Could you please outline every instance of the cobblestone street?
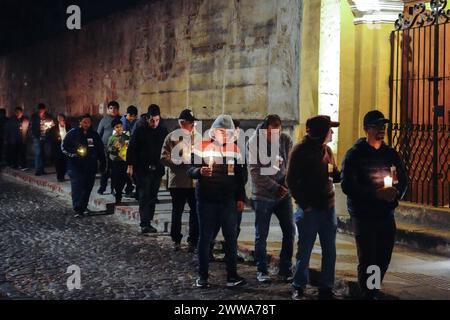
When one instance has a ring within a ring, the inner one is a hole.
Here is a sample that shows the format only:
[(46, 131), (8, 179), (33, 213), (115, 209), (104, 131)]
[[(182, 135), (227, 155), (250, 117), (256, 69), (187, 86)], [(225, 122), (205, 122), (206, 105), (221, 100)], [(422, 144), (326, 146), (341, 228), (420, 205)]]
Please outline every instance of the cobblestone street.
[[(72, 212), (64, 202), (55, 196), (25, 185), (0, 178), (0, 287), (9, 290), (17, 289), (16, 293), (8, 293), (12, 298), (63, 299), (290, 299), (291, 290), (288, 284), (274, 282), (270, 285), (258, 285), (255, 278), (255, 267), (248, 264), (238, 264), (239, 272), (250, 282), (246, 287), (230, 290), (225, 287), (225, 265), (221, 262), (211, 263), (211, 289), (201, 290), (192, 287), (196, 274), (196, 256), (188, 253), (185, 246), (181, 252), (173, 252), (169, 236), (145, 237), (138, 234), (137, 228), (118, 223), (109, 216), (96, 216), (77, 220), (72, 217)], [(70, 275), (65, 273), (70, 265), (78, 265), (81, 269), (81, 279), (82, 289), (69, 291), (65, 283)], [(310, 294), (316, 294), (312, 288)]]

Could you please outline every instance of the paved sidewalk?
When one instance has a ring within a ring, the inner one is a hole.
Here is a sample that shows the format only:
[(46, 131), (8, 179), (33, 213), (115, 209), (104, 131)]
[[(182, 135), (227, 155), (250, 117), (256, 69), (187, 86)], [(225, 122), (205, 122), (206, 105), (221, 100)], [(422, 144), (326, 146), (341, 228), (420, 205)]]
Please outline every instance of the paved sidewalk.
[[(391, 265), (384, 282), (382, 290), (388, 297), (403, 299), (450, 299), (450, 261), (448, 257), (434, 255), (397, 245), (394, 251)], [(339, 234), (337, 244), (337, 277), (348, 285), (350, 291), (356, 289), (356, 268), (357, 264), (356, 249), (353, 237), (343, 234)], [(67, 201), (70, 194), (70, 186), (69, 182), (57, 183), (53, 174), (40, 177), (35, 177), (29, 173), (5, 169), (2, 174), (58, 194)], [(239, 240), (240, 252), (247, 260), (252, 260), (252, 253), (254, 246), (254, 214), (248, 207), (243, 214), (242, 229)], [(169, 227), (171, 209), (170, 196), (167, 191), (162, 190), (159, 196), (160, 202), (157, 206), (155, 220), (160, 231), (167, 231)], [(272, 258), (271, 272), (276, 273), (277, 257), (280, 247), (281, 232), (275, 215), (272, 220), (268, 243), (268, 251)], [(116, 208), (114, 218), (124, 223), (131, 225), (134, 230), (139, 231), (138, 224), (139, 216), (135, 200), (130, 200), (129, 205)], [(108, 203), (113, 203), (114, 199), (111, 195), (101, 196), (95, 193), (98, 188), (98, 179), (90, 200), (91, 210), (105, 210)], [(320, 244), (317, 240), (311, 260), (312, 276), (312, 281), (317, 283), (317, 277), (320, 266)], [(182, 228), (186, 228), (189, 215), (186, 211), (183, 217), (184, 224)]]

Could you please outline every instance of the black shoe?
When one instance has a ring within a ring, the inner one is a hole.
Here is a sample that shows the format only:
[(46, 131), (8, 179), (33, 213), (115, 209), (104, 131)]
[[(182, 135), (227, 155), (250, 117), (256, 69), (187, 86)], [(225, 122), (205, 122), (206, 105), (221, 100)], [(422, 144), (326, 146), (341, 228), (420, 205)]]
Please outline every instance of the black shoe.
[(244, 263), (245, 261), (246, 260), (242, 257), (238, 255), (237, 258), (237, 262), (240, 263)]
[(214, 254), (211, 252), (209, 256), (209, 262), (215, 262), (216, 260)]
[(247, 284), (246, 280), (243, 278), (237, 275), (232, 277), (227, 277), (227, 287), (232, 288), (230, 287), (235, 287), (242, 286), (246, 284)]
[(84, 211), (80, 210), (74, 210), (74, 218), (81, 218), (85, 217), (85, 215)]
[(122, 198), (116, 198), (115, 203), (116, 207), (117, 206), (122, 204)]
[(42, 176), (44, 173), (40, 171), (36, 171), (38, 172), (35, 172), (35, 176)]
[(92, 211), (86, 208), (83, 212), (83, 214), (84, 214), (88, 216), (96, 214)]
[(174, 245), (174, 251), (177, 252), (181, 250), (181, 244), (177, 242), (175, 242)]
[(333, 293), (332, 289), (319, 289), (319, 297), (318, 295), (319, 300), (331, 300), (335, 299), (334, 293)]
[(157, 229), (156, 229), (152, 226), (150, 225), (149, 227), (145, 227), (141, 228), (141, 233), (144, 234), (157, 233)]
[(60, 182), (65, 182), (65, 179), (63, 178), (58, 178), (57, 181)]
[(135, 198), (135, 194), (132, 192), (128, 192), (130, 193), (125, 193), (124, 196), (126, 198), (131, 199)]
[(207, 280), (200, 277), (201, 278), (197, 278), (195, 283), (195, 287), (203, 289), (205, 289), (209, 287), (209, 284)]
[(99, 195), (104, 195), (104, 192), (107, 190), (102, 189), (98, 189), (97, 192)]
[(261, 283), (269, 283), (271, 280), (269, 275), (267, 271), (265, 272), (257, 272), (257, 277), (256, 277), (258, 282)]
[(292, 296), (292, 299), (295, 300), (302, 300), (304, 297), (304, 293), (303, 289), (299, 288), (300, 289), (294, 289)]
[(195, 253), (197, 248), (197, 246), (193, 243), (189, 243), (188, 246), (188, 252), (191, 253)]
[(367, 290), (361, 293), (361, 299), (366, 300), (378, 300), (378, 291), (376, 290)]

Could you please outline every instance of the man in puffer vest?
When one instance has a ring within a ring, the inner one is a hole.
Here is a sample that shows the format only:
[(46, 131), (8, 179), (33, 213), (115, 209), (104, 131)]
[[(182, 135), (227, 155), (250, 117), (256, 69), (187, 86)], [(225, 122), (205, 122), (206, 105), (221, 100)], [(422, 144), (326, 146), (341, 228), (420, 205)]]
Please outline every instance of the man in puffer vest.
[(193, 179), (197, 179), (196, 194), (199, 223), (199, 243), (198, 247), (199, 269), (199, 277), (196, 281), (195, 286), (203, 289), (208, 287), (208, 275), (210, 244), (218, 224), (221, 226), (225, 241), (225, 249), (227, 276), (227, 287), (234, 287), (246, 284), (245, 280), (237, 274), (237, 237), (236, 233), (237, 211), (244, 206), (245, 190), (245, 181), (242, 168), (238, 164), (243, 161), (242, 155), (234, 140), (234, 133), (235, 129), (230, 115), (220, 115), (214, 122), (210, 131), (210, 140), (203, 141), (193, 149), (193, 164), (188, 170), (188, 175)]

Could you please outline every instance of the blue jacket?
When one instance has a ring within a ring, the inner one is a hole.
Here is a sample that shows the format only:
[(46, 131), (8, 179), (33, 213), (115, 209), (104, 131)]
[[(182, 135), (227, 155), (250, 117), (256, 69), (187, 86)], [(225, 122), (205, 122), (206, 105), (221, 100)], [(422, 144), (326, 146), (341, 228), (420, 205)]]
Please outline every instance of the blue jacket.
[(121, 117), (121, 121), (123, 126), (123, 130), (127, 132), (132, 132), (133, 129), (137, 121), (129, 122), (131, 121), (127, 120), (126, 115), (124, 115)]
[[(80, 128), (74, 128), (67, 133), (62, 143), (61, 148), (62, 152), (68, 157), (68, 161), (69, 169), (76, 170), (82, 170), (92, 172), (96, 172), (98, 167), (98, 162), (100, 162), (100, 171), (103, 171), (106, 165), (106, 158), (103, 144), (98, 133), (90, 129), (85, 135), (84, 131)], [(81, 155), (77, 150), (84, 147), (86, 151), (85, 155)]]

